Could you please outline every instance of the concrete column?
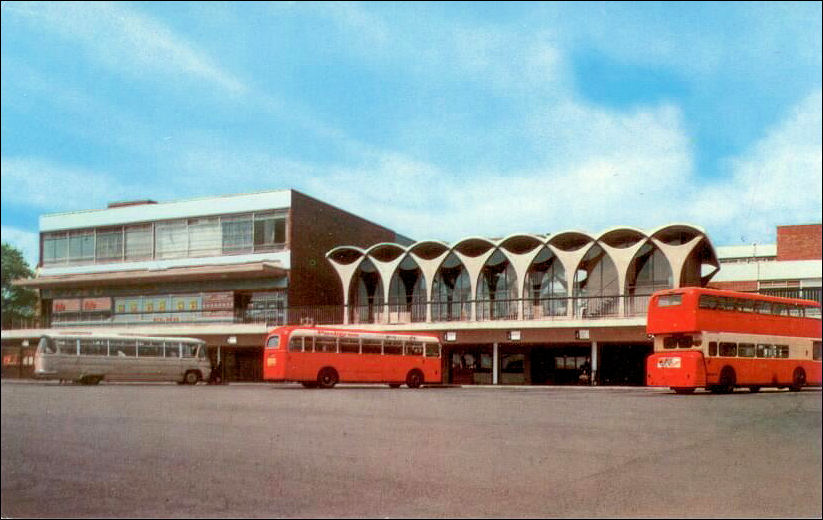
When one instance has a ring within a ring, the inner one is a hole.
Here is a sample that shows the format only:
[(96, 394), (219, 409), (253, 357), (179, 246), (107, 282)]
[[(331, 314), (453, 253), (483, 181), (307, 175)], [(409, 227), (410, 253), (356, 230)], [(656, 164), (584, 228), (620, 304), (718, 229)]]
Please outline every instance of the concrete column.
[(598, 348), (598, 344), (596, 341), (592, 341), (591, 346), (591, 362), (590, 385), (597, 385), (597, 372), (599, 371)]
[(498, 348), (498, 344), (496, 341), (493, 345), (493, 384), (495, 385), (499, 384), (499, 361)]

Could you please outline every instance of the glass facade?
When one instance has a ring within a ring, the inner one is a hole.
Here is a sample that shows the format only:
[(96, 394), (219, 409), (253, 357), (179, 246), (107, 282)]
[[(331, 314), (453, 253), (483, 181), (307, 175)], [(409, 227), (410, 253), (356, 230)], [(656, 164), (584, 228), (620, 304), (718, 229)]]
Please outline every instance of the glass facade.
[(74, 265), (201, 257), (276, 251), (286, 248), (287, 218), (285, 212), (263, 212), (234, 215), (170, 220), (123, 226), (42, 233), (42, 265)]

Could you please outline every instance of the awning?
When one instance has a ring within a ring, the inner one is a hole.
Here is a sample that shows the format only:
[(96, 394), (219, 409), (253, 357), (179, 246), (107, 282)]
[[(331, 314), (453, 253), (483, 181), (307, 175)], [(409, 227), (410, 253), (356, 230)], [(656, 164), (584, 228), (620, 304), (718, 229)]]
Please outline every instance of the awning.
[(15, 280), (11, 283), (16, 286), (39, 289), (65, 287), (84, 287), (139, 284), (155, 282), (184, 281), (192, 281), (284, 277), (289, 272), (277, 263), (269, 262), (256, 262), (243, 264), (187, 267), (177, 267), (162, 269), (151, 269), (82, 274), (43, 276), (35, 278)]

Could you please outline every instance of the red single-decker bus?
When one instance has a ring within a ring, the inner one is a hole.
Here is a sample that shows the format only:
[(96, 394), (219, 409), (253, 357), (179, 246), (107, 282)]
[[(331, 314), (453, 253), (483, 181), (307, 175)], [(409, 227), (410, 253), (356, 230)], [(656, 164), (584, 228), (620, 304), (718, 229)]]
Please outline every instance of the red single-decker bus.
[(441, 364), (441, 347), (439, 339), (432, 335), (393, 332), (389, 333), (319, 327), (285, 326), (272, 329), (267, 336), (264, 350), (263, 371), (264, 380), (275, 382), (299, 382), (308, 388), (316, 387), (331, 388), (339, 382), (364, 383), (384, 383), (395, 389), (405, 383), (410, 388), (417, 388), (424, 384), (440, 383), (442, 379)]
[(795, 392), (806, 386), (819, 386), (821, 382), (821, 308), (819, 303), (808, 300), (773, 297), (764, 295), (690, 287), (657, 292), (650, 299), (646, 332), (654, 338), (654, 353), (647, 358), (647, 385), (669, 387), (678, 393), (691, 393), (699, 387), (717, 393), (729, 393), (738, 387), (747, 387), (754, 393), (762, 387), (789, 388)]

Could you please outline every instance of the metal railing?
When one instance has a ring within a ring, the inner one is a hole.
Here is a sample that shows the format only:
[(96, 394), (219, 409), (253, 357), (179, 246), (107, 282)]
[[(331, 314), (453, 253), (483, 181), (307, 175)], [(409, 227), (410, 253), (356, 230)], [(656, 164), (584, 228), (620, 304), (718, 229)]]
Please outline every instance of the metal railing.
[(597, 296), (593, 297), (461, 300), (450, 302), (437, 301), (408, 304), (379, 304), (345, 307), (341, 305), (315, 305), (262, 309), (226, 310), (191, 310), (155, 312), (116, 313), (96, 311), (55, 314), (49, 319), (38, 317), (27, 319), (3, 317), (2, 326), (4, 330), (82, 326), (138, 326), (166, 324), (203, 324), (212, 323), (263, 324), (267, 326), (308, 324), (323, 325), (342, 324), (346, 315), (350, 324), (397, 324), (430, 322), (434, 323), (459, 321), (480, 322), (499, 320), (545, 320), (596, 319), (645, 316), (650, 295), (635, 296)]

